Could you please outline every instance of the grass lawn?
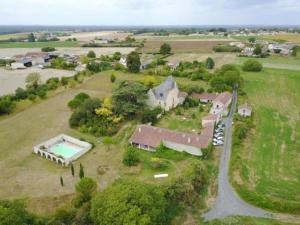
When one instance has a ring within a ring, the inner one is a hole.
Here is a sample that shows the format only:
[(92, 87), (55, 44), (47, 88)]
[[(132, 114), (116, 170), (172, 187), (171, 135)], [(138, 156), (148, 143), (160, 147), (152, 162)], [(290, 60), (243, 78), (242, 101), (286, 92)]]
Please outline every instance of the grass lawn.
[(264, 71), (259, 73), (242, 73), (245, 80), (245, 90), (248, 95), (250, 103), (254, 106), (254, 118), (255, 128), (252, 133), (241, 148), (234, 148), (233, 151), (231, 172), (233, 184), (238, 192), (245, 200), (261, 207), (281, 212), (300, 214), (300, 166), (299, 162), (300, 152), (300, 103), (300, 72), (295, 71), (264, 69)]
[(49, 42), (6, 42), (0, 43), (0, 49), (3, 48), (35, 48), (52, 47), (78, 47), (78, 42), (73, 42), (63, 41), (65, 42), (59, 41), (51, 41)]
[(298, 43), (300, 42), (300, 34), (276, 34), (278, 35), (263, 36), (261, 37), (265, 40), (272, 41), (285, 41), (289, 42)]
[[(263, 65), (263, 66), (267, 68), (282, 69), (296, 70), (300, 70), (300, 56), (295, 57), (287, 56), (279, 56), (274, 55), (266, 58), (257, 58), (256, 60), (260, 61)], [(238, 64), (242, 64), (250, 58), (242, 57), (236, 57), (236, 63)]]
[[(178, 108), (171, 111), (166, 114), (168, 115), (164, 117), (158, 122), (157, 126), (160, 127), (169, 129), (174, 130), (191, 133), (199, 133), (201, 130), (201, 119), (205, 113), (206, 114), (208, 113), (206, 112), (200, 112), (198, 107), (191, 108), (187, 109), (185, 109), (182, 107), (178, 107)], [(209, 109), (208, 105), (203, 107), (205, 107)]]
[[(67, 89), (57, 93), (47, 99), (34, 104), (25, 103), (19, 106), (18, 113), (11, 115), (0, 120), (0, 168), (1, 172), (0, 179), (0, 198), (13, 198), (28, 197), (30, 210), (39, 213), (52, 213), (54, 208), (69, 200), (74, 192), (74, 186), (78, 181), (79, 162), (83, 164), (86, 176), (94, 177), (101, 189), (110, 184), (116, 179), (126, 176), (133, 176), (147, 182), (152, 182), (159, 183), (167, 181), (179, 175), (186, 168), (190, 166), (192, 161), (200, 159), (189, 156), (180, 157), (176, 157), (167, 161), (167, 166), (162, 169), (151, 168), (150, 161), (153, 154), (146, 152), (141, 152), (142, 163), (137, 167), (129, 168), (125, 167), (122, 163), (123, 152), (129, 138), (135, 126), (135, 123), (126, 123), (114, 138), (116, 144), (111, 145), (110, 149), (98, 142), (96, 138), (90, 135), (81, 133), (75, 130), (69, 129), (68, 120), (71, 114), (66, 104), (77, 94), (81, 92), (85, 92), (92, 96), (102, 98), (110, 96), (114, 88), (123, 80), (141, 80), (144, 78), (143, 74), (132, 74), (119, 72), (115, 72), (117, 79), (115, 83), (110, 83), (110, 76), (113, 71), (108, 71), (93, 76), (88, 80), (72, 89)], [(33, 146), (61, 133), (63, 133), (80, 138), (84, 138), (89, 141), (95, 143), (95, 148), (74, 163), (76, 176), (72, 177), (70, 169), (59, 166), (52, 162), (38, 156), (32, 153)], [(160, 172), (165, 172), (169, 173), (169, 178), (157, 181), (153, 179), (153, 175)], [(189, 84), (195, 82), (180, 77), (179, 82)], [(65, 187), (60, 187), (60, 175), (64, 178)], [(43, 208), (39, 207), (43, 204)]]

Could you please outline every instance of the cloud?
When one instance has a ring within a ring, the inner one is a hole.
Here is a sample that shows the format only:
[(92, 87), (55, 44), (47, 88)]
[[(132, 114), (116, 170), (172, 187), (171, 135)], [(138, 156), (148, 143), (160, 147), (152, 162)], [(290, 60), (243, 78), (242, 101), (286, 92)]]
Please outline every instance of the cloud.
[(125, 0), (52, 0), (48, 1), (36, 0), (10, 0), (2, 2), (0, 10), (0, 24), (32, 24), (81, 25), (183, 25), (189, 24), (193, 25), (210, 24), (291, 24), (299, 23), (300, 19), (300, 0)]

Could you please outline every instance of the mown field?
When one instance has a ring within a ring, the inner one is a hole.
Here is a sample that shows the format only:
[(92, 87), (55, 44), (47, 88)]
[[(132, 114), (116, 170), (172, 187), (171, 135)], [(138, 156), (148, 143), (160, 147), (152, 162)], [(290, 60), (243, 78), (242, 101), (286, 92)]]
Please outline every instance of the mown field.
[(262, 39), (270, 41), (283, 41), (295, 43), (300, 43), (300, 34), (276, 34), (278, 35), (262, 36)]
[[(298, 54), (297, 57), (287, 56), (272, 55), (272, 56), (265, 58), (258, 58), (255, 60), (257, 60), (262, 63), (264, 67), (278, 69), (279, 69), (300, 70), (300, 52), (298, 57)], [(235, 60), (237, 64), (242, 64), (250, 58), (242, 57), (236, 57)]]
[(241, 196), (243, 198), (252, 204), (275, 211), (297, 214), (300, 214), (300, 166), (299, 162), (300, 152), (300, 93), (299, 89), (300, 85), (300, 71), (281, 70), (265, 69), (263, 72), (255, 73), (242, 73), (245, 80), (245, 90), (248, 95), (249, 100), (254, 107), (254, 121), (255, 127), (245, 142), (243, 147), (233, 149), (232, 164), (231, 172), (233, 185)]
[[(111, 83), (110, 80), (111, 71), (108, 71), (95, 75), (85, 82), (72, 89), (61, 90), (55, 95), (45, 100), (29, 106), (18, 113), (0, 120), (0, 170), (2, 171), (0, 177), (0, 198), (15, 198), (28, 197), (30, 210), (40, 213), (51, 213), (53, 209), (68, 200), (74, 192), (74, 186), (79, 180), (78, 176), (72, 177), (70, 169), (59, 166), (52, 162), (38, 156), (32, 153), (33, 146), (59, 134), (64, 133), (80, 138), (84, 138), (89, 141), (95, 144), (95, 148), (74, 163), (76, 175), (78, 172), (80, 162), (84, 167), (86, 176), (93, 177), (97, 182), (100, 188), (104, 188), (115, 180), (122, 176), (134, 176), (142, 180), (149, 182), (158, 182), (154, 180), (153, 175), (159, 172), (165, 172), (169, 173), (169, 178), (159, 182), (168, 181), (177, 176), (186, 168), (190, 166), (192, 161), (200, 159), (194, 157), (183, 155), (171, 155), (166, 167), (160, 171), (150, 166), (152, 153), (142, 152), (141, 155), (143, 162), (139, 166), (131, 168), (125, 167), (122, 163), (123, 152), (129, 138), (135, 126), (135, 122), (125, 123), (117, 135), (113, 137), (114, 143), (109, 148), (101, 143), (93, 136), (76, 131), (69, 128), (68, 122), (71, 112), (67, 106), (68, 101), (72, 99), (75, 95), (81, 92), (85, 92), (94, 97), (102, 98), (108, 97), (112, 94), (112, 90), (123, 80), (141, 80), (145, 77), (140, 74), (126, 74), (119, 72), (114, 72), (117, 78), (116, 83)], [(180, 78), (177, 83), (184, 85), (194, 83), (188, 79)], [(63, 176), (65, 187), (60, 186), (59, 176)], [(105, 167), (105, 173), (100, 171)], [(43, 204), (43, 208), (39, 207)]]
[(51, 41), (47, 42), (1, 42), (0, 44), (0, 48), (34, 48), (51, 47), (74, 47), (78, 46), (78, 42), (60, 41)]
[(165, 40), (167, 41), (152, 40), (154, 41), (150, 40), (146, 42), (144, 48), (142, 48), (141, 52), (147, 53), (158, 52), (160, 48), (160, 47), (163, 43), (167, 43), (171, 45), (172, 51), (172, 52), (177, 53), (189, 52), (196, 53), (203, 53), (212, 52), (212, 48), (216, 45), (229, 43), (229, 41), (208, 40), (187, 40), (173, 41)]

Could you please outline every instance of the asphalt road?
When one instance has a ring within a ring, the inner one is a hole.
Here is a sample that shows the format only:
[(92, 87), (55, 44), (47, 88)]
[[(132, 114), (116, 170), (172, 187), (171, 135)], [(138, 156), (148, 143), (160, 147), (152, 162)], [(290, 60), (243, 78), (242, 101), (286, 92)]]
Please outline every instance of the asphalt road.
[(266, 211), (251, 205), (242, 200), (237, 194), (231, 185), (229, 181), (228, 171), (229, 169), (231, 152), (232, 142), (232, 124), (234, 112), (236, 111), (237, 99), (237, 94), (235, 90), (233, 94), (233, 99), (231, 109), (229, 115), (225, 120), (225, 133), (224, 148), (221, 157), (219, 170), (218, 183), (218, 194), (213, 206), (211, 210), (204, 214), (203, 216), (206, 220), (221, 219), (228, 216), (247, 216), (258, 217), (271, 218), (274, 216), (272, 214)]

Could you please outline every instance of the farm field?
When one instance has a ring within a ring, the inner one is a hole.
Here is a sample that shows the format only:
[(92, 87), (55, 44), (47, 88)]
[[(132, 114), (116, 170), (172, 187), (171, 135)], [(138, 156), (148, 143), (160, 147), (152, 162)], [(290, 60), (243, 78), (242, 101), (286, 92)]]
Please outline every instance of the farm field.
[[(282, 56), (269, 56), (271, 57), (263, 58), (259, 58), (255, 59), (262, 63), (264, 67), (278, 69), (299, 70), (300, 70), (300, 56), (294, 57), (288, 56), (290, 57)], [(242, 57), (236, 57), (236, 63), (241, 65), (242, 64), (250, 58)]]
[(58, 38), (62, 41), (64, 41), (70, 38), (76, 38), (78, 41), (83, 42), (88, 42), (95, 39), (95, 38), (110, 39), (124, 39), (129, 35), (132, 33), (113, 31), (100, 31), (98, 32), (85, 32), (71, 33), (71, 36), (66, 36), (60, 37)]
[[(134, 50), (136, 48), (126, 47), (112, 47), (96, 48), (92, 48), (72, 47), (56, 47), (57, 52), (63, 54), (85, 55), (91, 50), (93, 50), (96, 54), (98, 56), (102, 54), (106, 55), (108, 54), (112, 54), (117, 51), (122, 53), (123, 54), (127, 54)], [(0, 58), (11, 57), (12, 57), (19, 54), (25, 54), (29, 52), (40, 52), (42, 48), (5, 48), (1, 49), (0, 47)]]
[[(85, 92), (92, 96), (101, 98), (110, 96), (114, 88), (123, 80), (140, 80), (144, 77), (139, 74), (126, 74), (119, 72), (114, 72), (117, 78), (115, 83), (110, 82), (111, 70), (95, 75), (85, 82), (72, 89), (67, 89), (56, 95), (31, 106), (25, 110), (0, 121), (0, 143), (1, 147), (0, 156), (1, 160), (0, 164), (0, 168), (2, 172), (0, 176), (0, 198), (13, 198), (30, 197), (29, 206), (32, 211), (43, 213), (51, 213), (53, 209), (68, 200), (68, 196), (71, 196), (74, 192), (74, 186), (78, 181), (77, 175), (74, 179), (71, 174), (70, 169), (59, 166), (52, 162), (33, 154), (32, 151), (33, 146), (59, 134), (64, 133), (76, 137), (85, 139), (96, 144), (95, 148), (74, 163), (76, 174), (78, 171), (80, 162), (84, 166), (86, 176), (90, 176), (96, 180), (100, 188), (103, 188), (110, 184), (116, 179), (122, 176), (135, 176), (142, 180), (149, 182), (154, 182), (153, 175), (158, 172), (157, 169), (152, 169), (149, 165), (152, 153), (140, 152), (144, 163), (135, 168), (128, 168), (122, 165), (123, 152), (129, 137), (134, 128), (134, 123), (126, 123), (114, 138), (116, 144), (112, 144), (110, 149), (97, 141), (97, 139), (90, 135), (84, 134), (69, 128), (68, 121), (71, 113), (66, 104), (77, 94), (81, 92)], [(168, 167), (164, 170), (169, 173), (169, 178), (163, 181), (167, 181), (177, 176), (197, 158), (184, 155), (178, 160), (168, 160)], [(59, 176), (63, 176), (65, 185), (62, 189), (59, 180)], [(102, 168), (107, 168), (104, 174), (98, 171)], [(177, 83), (183, 83), (182, 77)], [(184, 83), (193, 82), (185, 79)], [(38, 206), (43, 203), (43, 210)]]
[(24, 38), (28, 37), (28, 34), (30, 33), (17, 33), (13, 34), (1, 34), (0, 37), (0, 41), (3, 41), (8, 40), (12, 38), (16, 38), (14, 39), (20, 38)]
[(234, 39), (227, 37), (222, 36), (204, 35), (196, 35), (198, 34), (192, 35), (172, 35), (172, 34), (168, 36), (160, 36), (150, 35), (144, 34), (146, 35), (140, 34), (142, 35), (135, 35), (134, 38), (137, 39), (146, 39), (150, 41), (156, 41), (154, 40), (165, 41), (176, 41), (189, 40), (193, 41), (193, 40), (212, 41), (210, 40), (227, 41), (233, 41)]
[(8, 70), (1, 68), (0, 69), (0, 96), (13, 93), (18, 87), (25, 88), (25, 80), (27, 75), (31, 73), (36, 72), (40, 74), (43, 82), (47, 81), (49, 78), (56, 77), (60, 78), (61, 77), (69, 77), (74, 76), (75, 72), (73, 71), (60, 70), (52, 69), (45, 69), (33, 68), (34, 67), (22, 70)]
[(172, 52), (177, 53), (185, 53), (189, 52), (196, 53), (203, 53), (212, 52), (212, 48), (216, 45), (229, 43), (229, 41), (208, 40), (192, 40), (164, 41), (154, 40), (152, 41), (146, 41), (144, 48), (143, 47), (141, 51), (144, 53), (154, 52), (158, 52), (160, 48), (161, 45), (166, 42), (167, 43), (171, 45), (172, 51)]
[(235, 53), (191, 53), (176, 53), (165, 59), (168, 60), (174, 60), (185, 61), (189, 61), (191, 62), (195, 60), (200, 61), (204, 61), (209, 57), (210, 57), (214, 60), (216, 67), (220, 67), (225, 64), (231, 63), (235, 63), (237, 59), (236, 60), (237, 57)]
[(262, 39), (270, 41), (277, 41), (279, 40), (289, 42), (296, 43), (300, 43), (300, 34), (276, 34), (278, 35), (268, 36), (262, 36)]
[(34, 48), (51, 47), (74, 47), (78, 46), (78, 42), (57, 41), (50, 41), (48, 42), (4, 42), (0, 43), (0, 49), (3, 48)]
[(245, 90), (254, 109), (254, 119), (255, 129), (245, 142), (243, 147), (233, 149), (231, 174), (232, 176), (232, 183), (242, 198), (255, 205), (276, 211), (295, 214), (300, 214), (300, 168), (299, 164), (300, 132), (300, 94), (299, 90), (300, 82), (300, 72), (287, 70), (282, 70), (265, 69), (261, 73), (242, 73), (245, 80)]

